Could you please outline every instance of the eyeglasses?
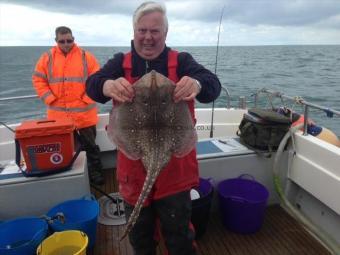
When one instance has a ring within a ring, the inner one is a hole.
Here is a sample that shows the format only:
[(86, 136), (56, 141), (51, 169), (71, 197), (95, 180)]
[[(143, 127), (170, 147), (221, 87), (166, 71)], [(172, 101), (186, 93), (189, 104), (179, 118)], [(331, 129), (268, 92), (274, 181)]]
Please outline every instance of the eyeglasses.
[(58, 40), (57, 42), (61, 44), (65, 44), (67, 42), (69, 44), (73, 43), (74, 41), (74, 39), (68, 39), (64, 40)]

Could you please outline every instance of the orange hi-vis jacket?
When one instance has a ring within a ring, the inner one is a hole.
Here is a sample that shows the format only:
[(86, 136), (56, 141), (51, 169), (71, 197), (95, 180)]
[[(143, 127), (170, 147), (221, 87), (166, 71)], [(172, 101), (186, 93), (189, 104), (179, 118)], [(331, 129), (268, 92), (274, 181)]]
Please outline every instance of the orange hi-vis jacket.
[(69, 118), (73, 119), (77, 129), (83, 128), (96, 125), (98, 121), (97, 108), (95, 102), (87, 96), (85, 84), (87, 77), (97, 71), (100, 67), (95, 57), (90, 53), (83, 50), (75, 44), (66, 57), (59, 47), (55, 46), (49, 51), (43, 54), (38, 61), (35, 68), (32, 79), (34, 88), (41, 99), (47, 106), (47, 119), (54, 119)]

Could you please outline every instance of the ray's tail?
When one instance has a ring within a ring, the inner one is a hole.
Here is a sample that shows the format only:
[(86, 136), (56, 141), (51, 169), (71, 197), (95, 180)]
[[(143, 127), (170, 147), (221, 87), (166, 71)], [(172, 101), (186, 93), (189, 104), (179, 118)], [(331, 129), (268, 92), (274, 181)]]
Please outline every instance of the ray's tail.
[(144, 202), (148, 196), (152, 188), (161, 169), (159, 169), (155, 171), (148, 171), (142, 190), (133, 210), (126, 225), (125, 230), (120, 240), (121, 241), (127, 236), (133, 227), (136, 222), (138, 218)]

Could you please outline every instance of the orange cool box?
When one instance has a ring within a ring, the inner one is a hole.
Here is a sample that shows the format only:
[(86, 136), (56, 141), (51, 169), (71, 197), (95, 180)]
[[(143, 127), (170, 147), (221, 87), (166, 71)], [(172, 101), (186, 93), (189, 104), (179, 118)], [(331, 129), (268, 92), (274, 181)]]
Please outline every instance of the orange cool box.
[(26, 164), (26, 168), (25, 172), (28, 174), (35, 171), (41, 172), (56, 171), (64, 168), (70, 165), (73, 157), (74, 149), (74, 138), (73, 133), (75, 129), (73, 121), (69, 119), (57, 120), (50, 120), (45, 119), (41, 120), (37, 120), (25, 121), (15, 129), (15, 139), (19, 142), (24, 159)]

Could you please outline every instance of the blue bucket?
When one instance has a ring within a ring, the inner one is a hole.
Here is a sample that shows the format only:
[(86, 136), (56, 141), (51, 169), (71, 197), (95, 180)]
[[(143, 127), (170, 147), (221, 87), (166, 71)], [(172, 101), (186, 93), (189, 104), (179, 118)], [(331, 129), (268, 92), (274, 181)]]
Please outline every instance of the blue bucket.
[(210, 213), (211, 203), (213, 195), (213, 187), (209, 180), (201, 178), (200, 177), (199, 185), (197, 189), (196, 189), (200, 195), (199, 199), (192, 200), (192, 210), (191, 221), (194, 226), (195, 230), (195, 240), (199, 239), (203, 236), (206, 231), (207, 225), (210, 217)]
[(47, 234), (48, 229), (48, 225), (46, 221), (42, 219), (35, 217), (29, 217), (25, 218), (19, 218), (7, 221), (0, 224), (0, 255), (32, 255), (36, 254), (36, 250), (39, 244), (43, 241)]
[(55, 219), (50, 224), (51, 229), (55, 232), (59, 231), (58, 232), (66, 230), (79, 230), (86, 233), (89, 239), (89, 248), (93, 248), (95, 244), (96, 236), (97, 220), (99, 213), (99, 205), (93, 196), (88, 199), (84, 198), (84, 199), (69, 200), (57, 205), (48, 211), (47, 216), (53, 218), (57, 215), (64, 214), (64, 221), (59, 218)]
[[(221, 214), (223, 223), (226, 228), (232, 231), (243, 234), (249, 234), (257, 232), (262, 227), (267, 202), (269, 195), (269, 193), (265, 186), (255, 181), (252, 176), (246, 174), (238, 177), (239, 178), (228, 179), (219, 183), (218, 190)], [(252, 181), (241, 177), (248, 176), (252, 177)]]

